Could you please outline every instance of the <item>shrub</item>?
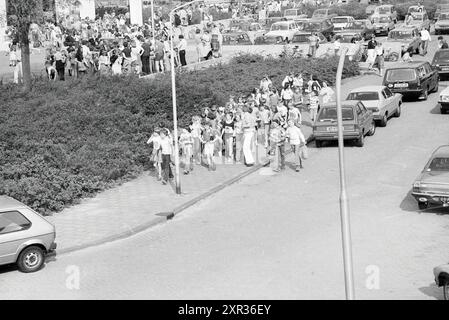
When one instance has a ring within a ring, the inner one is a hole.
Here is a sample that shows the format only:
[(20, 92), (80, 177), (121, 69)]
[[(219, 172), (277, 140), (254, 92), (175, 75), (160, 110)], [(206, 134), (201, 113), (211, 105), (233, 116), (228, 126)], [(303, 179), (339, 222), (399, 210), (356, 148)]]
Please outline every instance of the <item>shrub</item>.
[[(0, 91), (0, 137), (0, 193), (12, 196), (44, 214), (61, 210), (66, 206), (77, 202), (80, 198), (92, 196), (100, 191), (131, 179), (150, 167), (149, 157), (151, 149), (145, 144), (154, 127), (161, 125), (170, 127), (172, 123), (171, 84), (169, 75), (161, 75), (152, 80), (142, 80), (135, 77), (124, 77), (88, 78), (64, 82), (53, 82), (34, 80), (32, 92), (23, 94), (19, 86), (7, 85)], [(178, 118), (180, 128), (189, 125), (192, 116), (200, 113), (201, 108), (213, 104), (223, 105), (228, 99), (230, 94), (249, 94), (252, 88), (256, 87), (265, 73), (271, 75), (274, 84), (280, 84), (285, 74), (291, 70), (315, 75), (331, 84), (335, 82), (337, 59), (288, 59), (264, 58), (258, 55), (239, 55), (228, 64), (191, 72), (179, 72), (177, 76)], [(351, 62), (345, 66), (344, 77), (350, 77), (359, 74), (358, 64)]]

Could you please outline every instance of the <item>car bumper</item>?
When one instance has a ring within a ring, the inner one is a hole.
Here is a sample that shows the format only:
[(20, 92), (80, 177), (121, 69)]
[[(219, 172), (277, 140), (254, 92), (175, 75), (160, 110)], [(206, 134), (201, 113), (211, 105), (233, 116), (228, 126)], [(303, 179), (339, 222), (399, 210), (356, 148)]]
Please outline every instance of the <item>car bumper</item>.
[(423, 93), (422, 89), (415, 89), (397, 88), (388, 88), (394, 93), (399, 93), (403, 95), (420, 95)]
[(437, 102), (439, 103), (442, 109), (449, 110), (449, 102), (445, 101), (446, 102), (441, 101)]
[(55, 242), (53, 242), (50, 246), (50, 247), (47, 251), (47, 255), (54, 255), (57, 247), (57, 243)]
[[(338, 132), (330, 132), (332, 133), (316, 131), (313, 134), (315, 140), (322, 141), (329, 141), (338, 140)], [(351, 132), (345, 131), (343, 135), (344, 140), (350, 140), (357, 139), (360, 137), (360, 133), (355, 131)]]
[(412, 196), (419, 202), (426, 202), (429, 204), (437, 205), (441, 205), (445, 207), (449, 207), (449, 195), (445, 194), (432, 194), (428, 193), (412, 192)]

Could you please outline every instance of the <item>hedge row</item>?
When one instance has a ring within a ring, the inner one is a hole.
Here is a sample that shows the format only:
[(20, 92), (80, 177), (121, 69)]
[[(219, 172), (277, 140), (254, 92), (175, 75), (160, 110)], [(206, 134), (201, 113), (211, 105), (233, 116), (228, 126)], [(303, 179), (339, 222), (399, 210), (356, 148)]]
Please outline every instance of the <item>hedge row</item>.
[[(0, 193), (12, 196), (44, 214), (59, 211), (85, 197), (93, 196), (100, 191), (136, 177), (144, 170), (150, 169), (149, 156), (151, 150), (145, 143), (154, 127), (162, 124), (170, 128), (172, 120), (170, 76), (161, 75), (151, 82), (133, 77), (89, 78), (63, 82), (50, 82), (43, 80), (35, 80), (32, 92), (25, 94), (15, 85), (4, 86), (0, 92), (0, 171)], [(255, 55), (241, 55), (228, 64), (200, 71), (179, 73), (177, 80), (179, 126), (187, 126), (192, 116), (200, 113), (200, 108), (214, 104), (223, 105), (231, 94), (248, 94), (252, 88), (256, 87), (264, 74), (271, 75), (274, 83), (279, 85), (286, 73), (292, 70), (315, 74), (333, 85), (337, 63), (336, 59), (321, 60), (285, 59), (265, 58)], [(358, 64), (351, 62), (345, 67), (344, 76), (349, 77), (359, 74)]]

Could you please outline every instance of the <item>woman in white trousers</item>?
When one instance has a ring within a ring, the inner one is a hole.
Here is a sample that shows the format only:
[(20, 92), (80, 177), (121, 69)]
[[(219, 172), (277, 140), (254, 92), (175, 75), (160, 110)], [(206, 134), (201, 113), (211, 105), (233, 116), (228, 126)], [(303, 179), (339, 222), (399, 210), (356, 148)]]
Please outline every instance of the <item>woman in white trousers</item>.
[(251, 110), (247, 107), (244, 107), (243, 110), (244, 111), (243, 118), (243, 126), (244, 130), (243, 141), (243, 152), (246, 166), (253, 166), (255, 162), (252, 150), (253, 141), (255, 130), (256, 120), (253, 115)]

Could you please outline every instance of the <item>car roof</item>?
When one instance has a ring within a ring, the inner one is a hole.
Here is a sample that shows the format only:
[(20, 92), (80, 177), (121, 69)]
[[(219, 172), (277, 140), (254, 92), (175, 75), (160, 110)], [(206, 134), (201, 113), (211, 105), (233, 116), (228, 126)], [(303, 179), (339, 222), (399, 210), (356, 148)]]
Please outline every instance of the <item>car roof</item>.
[(440, 146), (433, 152), (432, 157), (437, 157), (437, 156), (441, 157), (441, 156), (445, 157), (449, 157), (449, 145), (443, 145), (441, 146)]
[(429, 62), (425, 61), (412, 61), (410, 62), (400, 62), (395, 64), (391, 67), (387, 68), (390, 69), (399, 69), (414, 68), (419, 67)]
[(376, 85), (372, 85), (370, 86), (365, 86), (356, 88), (352, 90), (351, 89), (351, 94), (352, 92), (369, 91), (374, 91), (379, 92), (377, 91), (381, 90), (385, 88), (385, 86), (380, 85), (374, 86)]
[(27, 207), (26, 205), (19, 201), (15, 199), (8, 196), (3, 195), (1, 196), (0, 197), (0, 211), (3, 211), (13, 209), (23, 208)]
[[(357, 105), (360, 101), (354, 100), (344, 100), (346, 101), (342, 101), (342, 107), (353, 107)], [(327, 108), (336, 107), (336, 102), (330, 102), (332, 103), (327, 103), (322, 105), (321, 107), (323, 108)]]
[(286, 21), (278, 21), (274, 23), (273, 24), (273, 25), (278, 24), (278, 25), (283, 24), (291, 24), (296, 22), (292, 20), (288, 20)]
[(331, 18), (331, 20), (335, 18), (354, 18), (351, 16), (335, 16)]

